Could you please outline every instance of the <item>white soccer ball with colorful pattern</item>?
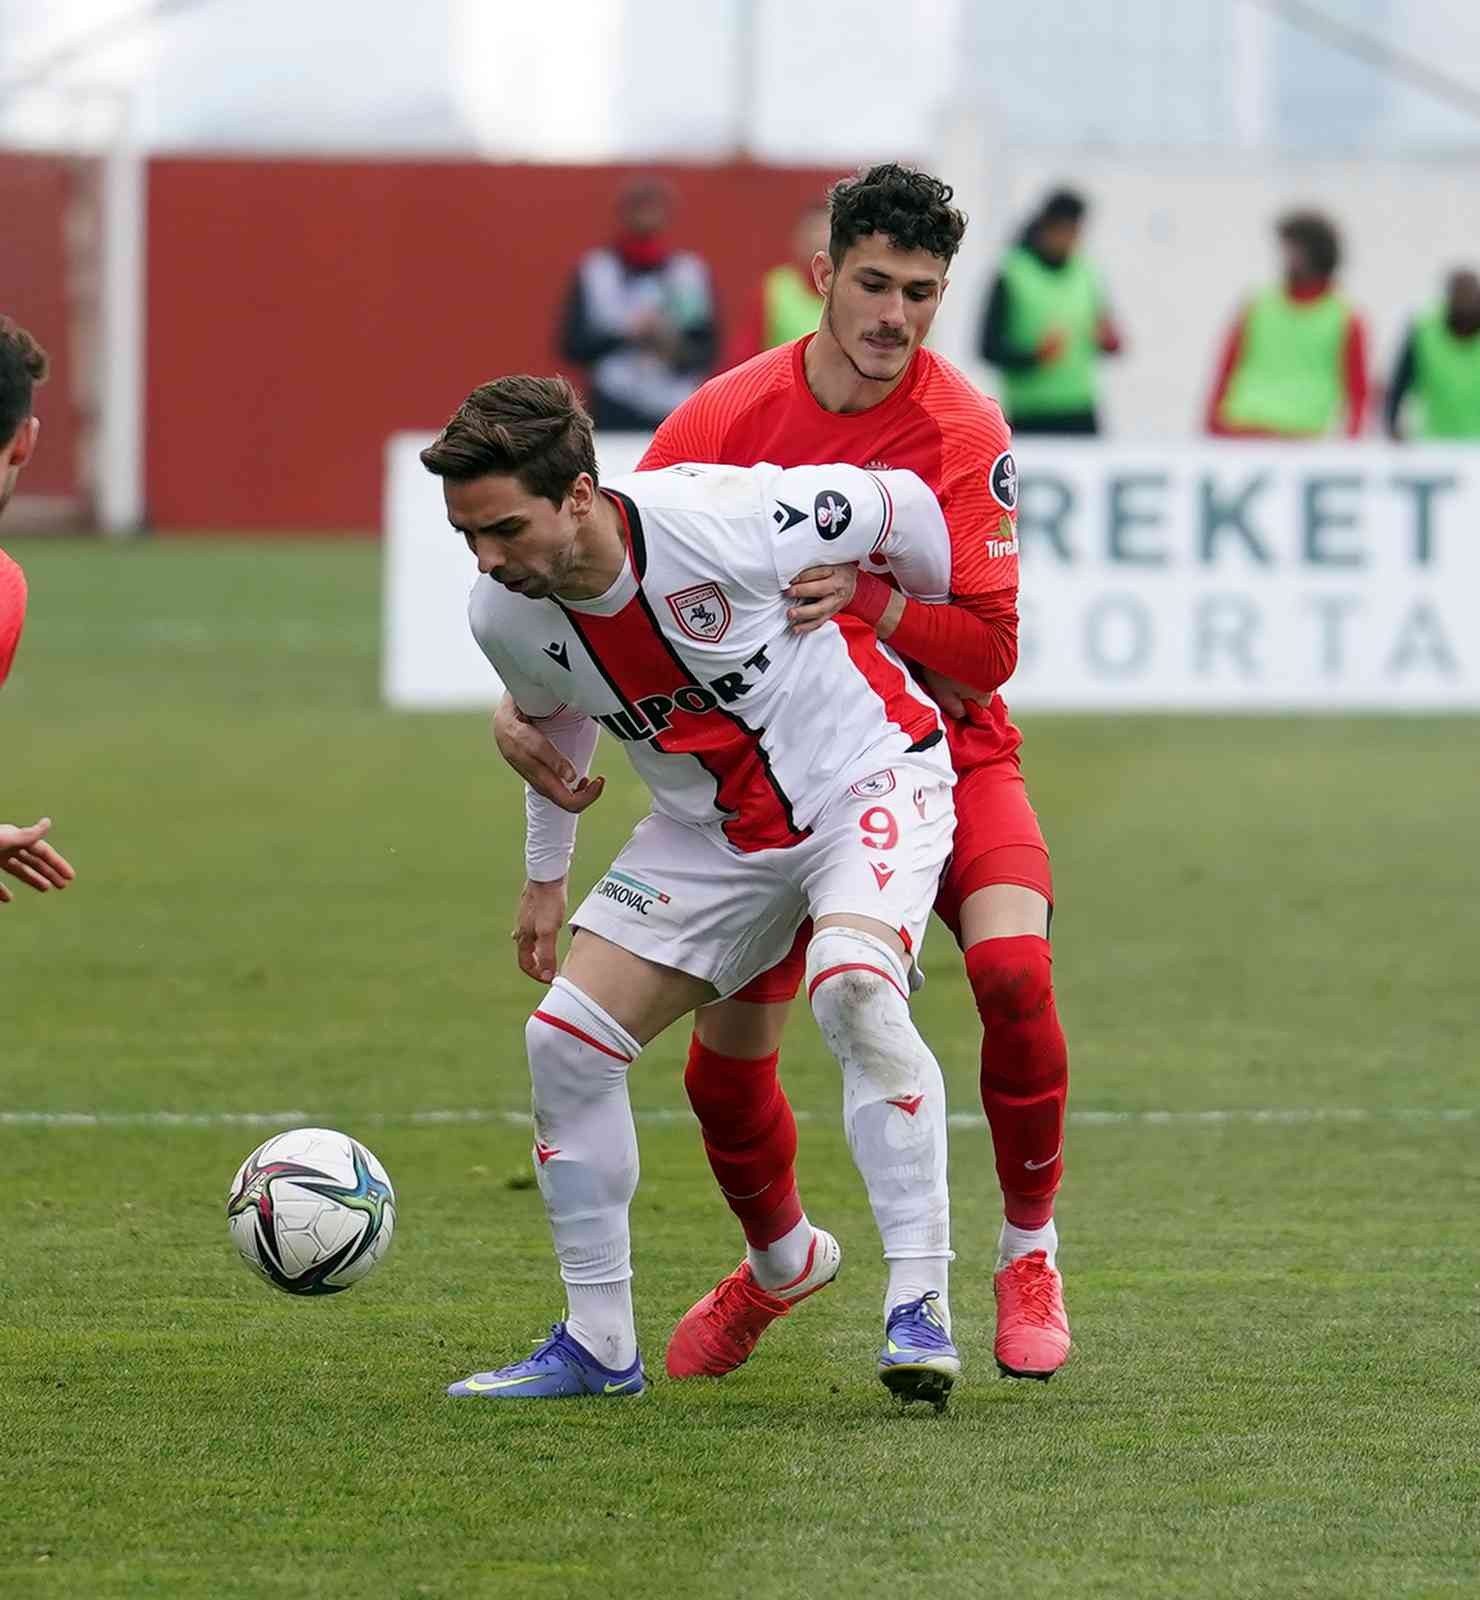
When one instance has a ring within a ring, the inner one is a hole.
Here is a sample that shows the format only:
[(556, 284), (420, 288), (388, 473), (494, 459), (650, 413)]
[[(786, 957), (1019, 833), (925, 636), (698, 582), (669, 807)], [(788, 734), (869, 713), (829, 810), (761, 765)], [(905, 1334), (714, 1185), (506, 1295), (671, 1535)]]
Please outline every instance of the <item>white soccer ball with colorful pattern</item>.
[(273, 1136), (256, 1149), (239, 1167), (228, 1194), (227, 1213), (232, 1238), (243, 1259), (277, 1288), (292, 1295), (325, 1295), (343, 1291), (365, 1277), (384, 1256), (392, 1241), (396, 1219), (395, 1193), (384, 1167), (366, 1147), (344, 1133), (320, 1128), (301, 1128)]

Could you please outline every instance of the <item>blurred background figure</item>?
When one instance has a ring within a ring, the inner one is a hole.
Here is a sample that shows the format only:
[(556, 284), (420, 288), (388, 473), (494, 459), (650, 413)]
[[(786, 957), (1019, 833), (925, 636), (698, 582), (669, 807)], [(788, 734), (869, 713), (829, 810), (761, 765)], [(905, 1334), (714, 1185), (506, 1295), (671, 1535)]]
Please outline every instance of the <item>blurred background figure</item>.
[(1276, 224), (1282, 259), (1282, 281), (1261, 291), (1244, 308), (1225, 341), (1207, 413), (1207, 432), (1220, 435), (1302, 439), (1324, 436), (1343, 416), (1346, 435), (1356, 437), (1361, 431), (1368, 395), (1364, 329), (1360, 318), (1334, 284), (1342, 253), (1335, 225), (1315, 210), (1288, 213)]
[(828, 251), (830, 239), (829, 213), (826, 204), (820, 201), (808, 205), (798, 216), (793, 229), (791, 258), (766, 271), (726, 353), (726, 366), (735, 366), (765, 350), (803, 337), (817, 330), (824, 303), (814, 284), (813, 261), (817, 253)]
[(1051, 193), (1023, 229), (1015, 246), (1007, 252), (988, 294), (980, 330), (979, 354), (1001, 372), (1001, 401), (1015, 433), (1094, 435), (1099, 432), (1096, 368), (1100, 355), (1119, 352), (1122, 340), (1109, 315), (1097, 273), (1079, 249), (1088, 205), (1078, 193), (1062, 188)]
[(1393, 439), (1403, 439), (1401, 416), (1405, 400), (1412, 394), (1418, 415), (1412, 436), (1423, 439), (1480, 441), (1480, 274), (1463, 268), (1449, 275), (1444, 301), (1431, 307), (1413, 321), (1404, 341), (1386, 399), (1386, 429)]
[(659, 177), (639, 176), (625, 184), (618, 197), (616, 236), (609, 245), (589, 251), (579, 263), (567, 295), (560, 335), (561, 355), (588, 370), (590, 382), (589, 408), (598, 429), (650, 431), (699, 385), (715, 363), (717, 336), (715, 305), (708, 266), (698, 255), (676, 249), (669, 238), (675, 199), (671, 186)]

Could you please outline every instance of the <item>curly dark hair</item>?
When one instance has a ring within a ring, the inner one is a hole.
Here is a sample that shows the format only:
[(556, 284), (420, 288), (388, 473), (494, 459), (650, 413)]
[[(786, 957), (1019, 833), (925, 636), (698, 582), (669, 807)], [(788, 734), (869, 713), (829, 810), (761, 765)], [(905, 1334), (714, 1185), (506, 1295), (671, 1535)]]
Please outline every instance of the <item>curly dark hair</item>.
[(1313, 211), (1292, 211), (1281, 217), (1277, 224), (1277, 233), (1282, 240), (1294, 244), (1302, 250), (1313, 274), (1318, 277), (1329, 278), (1336, 272), (1341, 260), (1341, 240), (1336, 228), (1323, 214)]
[(968, 218), (951, 204), (954, 188), (926, 172), (894, 163), (882, 163), (834, 184), (828, 194), (831, 221), (830, 254), (835, 266), (840, 267), (848, 250), (862, 238), (875, 233), (885, 235), (895, 247), (905, 251), (921, 249), (949, 263), (960, 248)]
[(33, 387), (46, 381), (49, 371), (48, 356), (33, 336), (7, 316), (0, 316), (0, 447), (8, 445), (19, 427), (32, 413)]
[(566, 378), (511, 375), (480, 385), (469, 394), (432, 444), (420, 452), (421, 463), (435, 476), (463, 482), (489, 474), (515, 475), (529, 493), (561, 505), (580, 472), (597, 478), (591, 420)]

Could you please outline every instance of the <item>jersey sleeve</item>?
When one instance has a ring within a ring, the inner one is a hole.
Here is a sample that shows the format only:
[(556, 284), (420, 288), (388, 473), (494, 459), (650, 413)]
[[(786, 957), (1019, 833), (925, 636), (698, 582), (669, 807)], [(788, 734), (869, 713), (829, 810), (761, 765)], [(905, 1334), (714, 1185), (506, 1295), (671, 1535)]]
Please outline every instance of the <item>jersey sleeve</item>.
[(485, 596), (489, 580), (480, 577), (470, 593), (468, 607), (469, 624), (475, 640), (527, 720), (540, 721), (554, 716), (565, 708), (565, 701), (522, 671), (516, 654), (510, 647), (507, 628), (501, 626), (495, 608), (486, 603)]
[(19, 643), (26, 615), (27, 587), (23, 571), (5, 552), (0, 551), (0, 685), (7, 679)]
[(1008, 425), (997, 403), (972, 391), (934, 409), (941, 431), (941, 468), (939, 502), (949, 529), (952, 552), (951, 592), (962, 597), (1016, 589), (1019, 583), (1017, 530), (1018, 478)]
[[(526, 819), (525, 851), (526, 877), (531, 882), (548, 882), (565, 877), (569, 872), (578, 826), (578, 816), (554, 804), (526, 785), (525, 799)], [(568, 708), (540, 722), (546, 736), (574, 766), (579, 778), (587, 775), (599, 735), (595, 721)]]

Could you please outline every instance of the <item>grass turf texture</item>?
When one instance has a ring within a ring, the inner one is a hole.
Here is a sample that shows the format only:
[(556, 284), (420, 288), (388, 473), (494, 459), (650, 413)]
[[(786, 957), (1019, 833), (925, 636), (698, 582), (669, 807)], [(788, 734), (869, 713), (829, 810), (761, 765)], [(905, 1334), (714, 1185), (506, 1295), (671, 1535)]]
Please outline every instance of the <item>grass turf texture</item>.
[[(19, 545), (34, 597), (17, 673), (0, 703), (7, 819), (51, 813), (81, 876), (73, 890), (0, 909), (5, 1001), (0, 1109), (119, 1113), (295, 1110), (361, 1135), (389, 1166), (403, 1207), (395, 1250), (369, 1283), (325, 1302), (290, 1302), (248, 1276), (228, 1243), (221, 1200), (230, 1172), (266, 1129), (0, 1126), (7, 1231), (0, 1252), (0, 1595), (383, 1596), (874, 1595), (925, 1579), (936, 1594), (1135, 1597), (1464, 1595), (1480, 1589), (1475, 1353), (1480, 1330), (1477, 1121), (1407, 1120), (1393, 1112), (1476, 1107), (1473, 826), (1480, 809), (1473, 721), (1029, 720), (1025, 759), (1060, 881), (1055, 960), (1079, 1111), (1360, 1108), (1368, 1121), (1076, 1124), (1059, 1218), (1078, 1353), (1051, 1386), (998, 1381), (989, 1353), (996, 1194), (984, 1128), (954, 1134), (955, 1318), (969, 1365), (946, 1417), (896, 1411), (873, 1375), (882, 1275), (869, 1217), (839, 1129), (837, 1076), (802, 1015), (782, 1061), (802, 1125), (802, 1193), (847, 1252), (840, 1283), (772, 1331), (752, 1365), (723, 1384), (655, 1385), (643, 1401), (525, 1406), (444, 1400), (445, 1382), (523, 1353), (561, 1306), (537, 1194), (524, 1185), (528, 1134), (511, 1123), (428, 1126), (409, 1112), (527, 1103), (520, 1024), (537, 991), (516, 973), (506, 935), (520, 872), (519, 798), (476, 717), (393, 717), (376, 705), (377, 555), (369, 547)], [(655, 1372), (672, 1322), (736, 1257), (735, 1235), (685, 1120), (641, 1124), (644, 1179), (634, 1214), (640, 1335)], [(976, 1111), (976, 1022), (948, 937), (935, 930), (919, 1010), (959, 1111)], [(598, 763), (616, 782), (582, 827), (581, 884), (606, 864), (639, 804), (611, 745)], [(681, 1108), (682, 1029), (651, 1047), (633, 1076), (639, 1111)]]

